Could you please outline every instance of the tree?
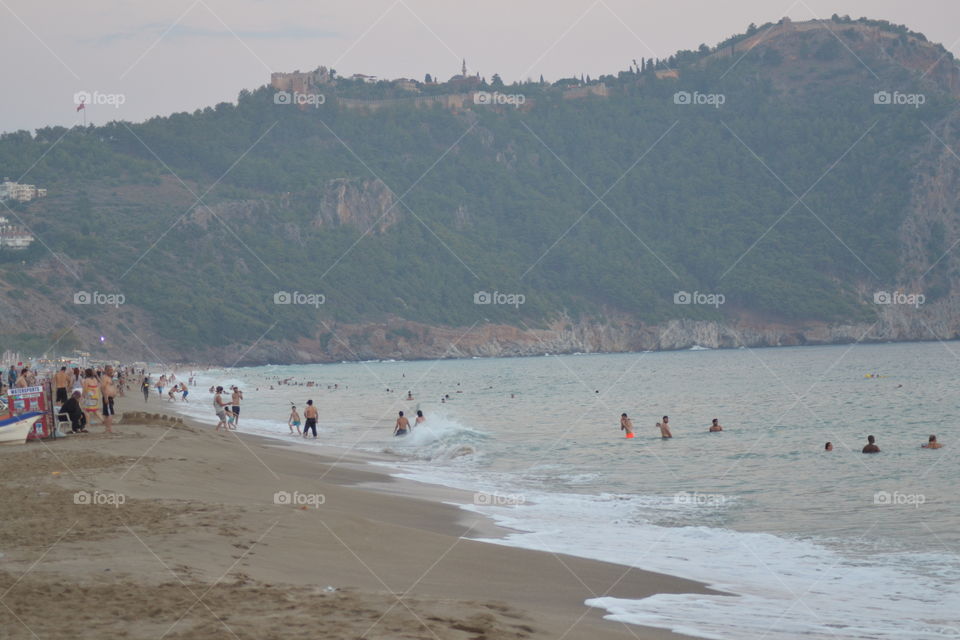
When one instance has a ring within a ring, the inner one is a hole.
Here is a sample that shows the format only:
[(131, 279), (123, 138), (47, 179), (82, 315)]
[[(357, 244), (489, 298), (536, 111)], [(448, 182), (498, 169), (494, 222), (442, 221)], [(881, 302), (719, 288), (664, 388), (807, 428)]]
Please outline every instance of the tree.
[(501, 89), (505, 86), (499, 74), (495, 73), (492, 78), (491, 82), (491, 86), (495, 89)]
[(424, 83), (427, 84), (431, 84), (433, 83), (433, 79), (431, 75), (432, 74), (427, 73), (424, 78)]

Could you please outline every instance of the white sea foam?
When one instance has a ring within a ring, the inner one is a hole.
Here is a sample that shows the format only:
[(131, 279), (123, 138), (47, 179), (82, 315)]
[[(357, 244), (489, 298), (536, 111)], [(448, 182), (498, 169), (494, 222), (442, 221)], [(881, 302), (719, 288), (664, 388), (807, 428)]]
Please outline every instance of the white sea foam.
[(501, 525), (523, 532), (487, 542), (586, 557), (698, 580), (736, 596), (677, 594), (663, 594), (638, 601), (595, 595), (586, 604), (606, 609), (611, 620), (660, 627), (705, 638), (778, 639), (868, 638), (924, 640), (960, 636), (958, 572), (954, 566), (937, 580), (913, 570), (919, 564), (944, 560), (940, 555), (921, 558), (916, 554), (887, 555), (882, 558), (845, 556), (821, 542), (709, 527), (665, 527), (649, 523), (667, 510), (696, 510), (704, 507), (667, 498), (614, 495), (599, 496), (539, 493), (527, 496), (522, 506), (465, 506), (491, 516)]

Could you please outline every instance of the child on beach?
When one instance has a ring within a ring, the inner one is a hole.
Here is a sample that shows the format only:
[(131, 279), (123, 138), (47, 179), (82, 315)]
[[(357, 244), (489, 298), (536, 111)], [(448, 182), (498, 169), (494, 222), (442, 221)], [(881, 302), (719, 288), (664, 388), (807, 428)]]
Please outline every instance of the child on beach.
[(301, 423), (299, 414), (296, 409), (295, 405), (291, 405), (291, 413), (288, 420), (288, 426), (292, 435), (295, 427), (298, 435), (302, 435), (301, 432), (300, 425)]

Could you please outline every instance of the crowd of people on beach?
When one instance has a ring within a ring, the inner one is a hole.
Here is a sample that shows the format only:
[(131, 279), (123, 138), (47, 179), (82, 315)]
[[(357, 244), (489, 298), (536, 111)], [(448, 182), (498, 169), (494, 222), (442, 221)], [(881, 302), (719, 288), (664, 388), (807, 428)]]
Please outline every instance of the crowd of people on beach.
[[(116, 398), (124, 396), (130, 380), (138, 376), (145, 403), (155, 388), (160, 401), (167, 389), (167, 402), (187, 402), (191, 386), (195, 386), (195, 378), (191, 375), (186, 382), (178, 381), (175, 373), (163, 374), (153, 383), (147, 370), (107, 365), (103, 367), (80, 368), (63, 366), (53, 373), (51, 380), (58, 421), (70, 423), (71, 433), (88, 433), (87, 427), (95, 421), (103, 425), (106, 433), (113, 433), (113, 418), (116, 412)], [(209, 391), (213, 396), (213, 408), (218, 420), (214, 431), (232, 431), (238, 428), (244, 394), (237, 385), (229, 386), (229, 397), (223, 386), (211, 386)], [(316, 438), (319, 413), (313, 399), (307, 399), (302, 418), (293, 402), (287, 421), (290, 434)], [(0, 395), (5, 395), (9, 389), (33, 387), (50, 378), (49, 373), (42, 376), (28, 365), (11, 366), (0, 379)], [(407, 436), (426, 420), (423, 411), (418, 409), (413, 424), (402, 410), (393, 424), (393, 436)], [(317, 381), (296, 381), (293, 377), (278, 378), (269, 386), (298, 386), (319, 388)], [(627, 439), (635, 438), (636, 432), (631, 418), (625, 412), (620, 415), (619, 427)], [(669, 416), (665, 415), (654, 425), (663, 440), (673, 439)], [(875, 436), (870, 434), (862, 450), (864, 454), (880, 453)], [(934, 434), (930, 434), (927, 441), (920, 446), (926, 449), (941, 449), (943, 445)], [(725, 431), (718, 418), (713, 418), (707, 428), (708, 433), (717, 433)], [(826, 442), (823, 450), (828, 453), (834, 449), (833, 442)], [(340, 390), (340, 384), (327, 384), (327, 390)], [(411, 401), (415, 399), (411, 389), (407, 391), (406, 400)], [(449, 393), (440, 397), (441, 404), (451, 399)], [(866, 376), (880, 378), (879, 373)], [(389, 394), (395, 389), (387, 388)]]
[(88, 433), (87, 427), (95, 421), (104, 426), (106, 433), (113, 433), (113, 417), (116, 411), (116, 398), (124, 396), (132, 369), (116, 368), (109, 366), (84, 368), (62, 366), (52, 374), (40, 374), (28, 365), (23, 365), (18, 369), (11, 365), (7, 372), (3, 392), (13, 388), (21, 389), (38, 386), (50, 381), (53, 393), (53, 401), (58, 423), (69, 423), (71, 433)]

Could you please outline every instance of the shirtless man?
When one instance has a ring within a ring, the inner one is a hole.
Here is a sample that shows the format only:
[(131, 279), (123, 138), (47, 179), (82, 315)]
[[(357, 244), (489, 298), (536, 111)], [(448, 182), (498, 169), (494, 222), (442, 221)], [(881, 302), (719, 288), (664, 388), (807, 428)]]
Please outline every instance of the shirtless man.
[(625, 437), (629, 439), (630, 438), (634, 438), (634, 432), (633, 428), (632, 421), (626, 413), (622, 413), (620, 421), (620, 426), (621, 430), (625, 432)]
[(868, 444), (862, 449), (862, 453), (879, 453), (880, 449), (875, 443), (875, 437), (872, 435), (868, 435)]
[(662, 416), (662, 422), (658, 422), (656, 425), (660, 430), (662, 439), (672, 438), (672, 434), (669, 428), (669, 420), (668, 416)]
[(231, 401), (232, 405), (232, 411), (234, 415), (234, 427), (238, 426), (240, 411), (240, 405), (243, 398), (243, 394), (235, 385), (232, 389)]
[(399, 416), (395, 424), (394, 435), (397, 436), (405, 436), (409, 432), (410, 428), (409, 420), (404, 416), (404, 412), (400, 410)]
[(721, 432), (723, 429), (719, 423), (717, 418), (714, 418), (707, 432)]
[(307, 437), (308, 431), (312, 429), (313, 437), (316, 438), (317, 434), (316, 426), (318, 417), (318, 412), (311, 399), (307, 401), (307, 406), (304, 412), (305, 422), (303, 430), (303, 437)]
[(114, 404), (114, 400), (117, 391), (113, 381), (113, 368), (108, 365), (104, 370), (100, 381), (101, 387), (101, 394), (103, 411), (102, 414), (106, 433), (113, 433), (112, 428), (112, 421), (115, 414)]
[(928, 443), (920, 445), (922, 448), (935, 449), (941, 448), (943, 445), (937, 441), (936, 435), (930, 435), (928, 439)]
[(70, 382), (66, 367), (64, 366), (54, 375), (55, 397), (55, 402), (62, 405), (64, 403), (68, 400), (67, 389), (69, 382)]

